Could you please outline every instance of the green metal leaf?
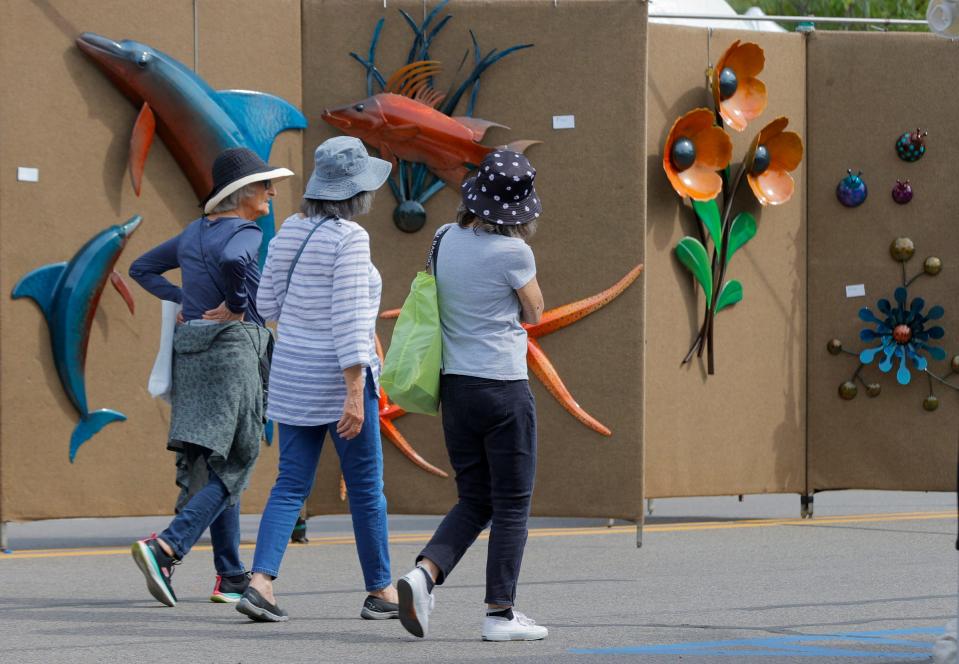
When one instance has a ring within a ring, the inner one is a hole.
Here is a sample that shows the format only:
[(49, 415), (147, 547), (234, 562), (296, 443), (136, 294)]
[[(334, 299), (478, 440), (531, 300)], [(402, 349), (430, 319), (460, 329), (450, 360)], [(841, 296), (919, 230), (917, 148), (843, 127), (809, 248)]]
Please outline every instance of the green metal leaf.
[(711, 304), (713, 283), (711, 266), (705, 247), (695, 238), (687, 236), (681, 239), (675, 249), (678, 259), (694, 276), (703, 288), (705, 294), (707, 307)]
[(717, 313), (726, 307), (733, 305), (741, 301), (743, 296), (743, 289), (742, 284), (737, 280), (733, 279), (726, 282), (722, 288), (717, 301), (716, 311)]
[(754, 237), (757, 231), (756, 221), (752, 215), (744, 211), (736, 216), (731, 226), (727, 252), (727, 264), (736, 251)]
[(717, 249), (717, 253), (721, 251), (722, 241), (722, 228), (719, 207), (715, 199), (707, 201), (699, 201), (693, 200), (692, 204), (697, 215), (704, 225), (713, 241)]

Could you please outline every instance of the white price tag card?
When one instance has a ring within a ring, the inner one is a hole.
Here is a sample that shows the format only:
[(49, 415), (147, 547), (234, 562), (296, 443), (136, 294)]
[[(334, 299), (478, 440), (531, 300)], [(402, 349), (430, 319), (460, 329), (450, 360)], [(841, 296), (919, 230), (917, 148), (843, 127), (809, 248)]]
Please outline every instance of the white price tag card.
[(846, 297), (849, 298), (860, 297), (866, 296), (864, 284), (853, 284), (845, 286)]
[(575, 115), (553, 115), (553, 129), (571, 129), (575, 128)]
[(17, 172), (17, 180), (23, 182), (39, 182), (39, 168), (23, 167), (18, 167)]

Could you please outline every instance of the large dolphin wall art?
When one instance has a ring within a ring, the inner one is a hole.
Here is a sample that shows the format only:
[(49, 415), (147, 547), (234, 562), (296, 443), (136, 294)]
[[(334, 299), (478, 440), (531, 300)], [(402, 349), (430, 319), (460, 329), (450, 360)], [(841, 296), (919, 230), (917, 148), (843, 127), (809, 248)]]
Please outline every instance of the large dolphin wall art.
[[(224, 149), (239, 147), (249, 148), (267, 162), (276, 136), (285, 130), (306, 128), (307, 120), (299, 110), (283, 99), (266, 93), (241, 90), (215, 91), (199, 76), (176, 59), (146, 44), (129, 40), (117, 42), (86, 31), (76, 39), (77, 45), (139, 110), (130, 141), (129, 168), (134, 190), (139, 195), (146, 159), (155, 134), (159, 135), (188, 179), (199, 199), (204, 198), (212, 188), (211, 170), (214, 159)], [(264, 234), (259, 257), (262, 267), (269, 241), (276, 234), (272, 206), (270, 213), (256, 220)]]
[(124, 299), (132, 314), (134, 309), (132, 297), (121, 277), (113, 268), (127, 241), (143, 220), (138, 214), (123, 224), (112, 226), (96, 234), (67, 262), (49, 264), (32, 271), (21, 278), (12, 291), (12, 298), (32, 298), (41, 309), (47, 322), (55, 366), (64, 390), (80, 417), (70, 439), (69, 458), (73, 462), (79, 447), (109, 423), (126, 420), (126, 415), (114, 410), (102, 409), (91, 412), (87, 404), (84, 371), (91, 326), (104, 287), (108, 278)]

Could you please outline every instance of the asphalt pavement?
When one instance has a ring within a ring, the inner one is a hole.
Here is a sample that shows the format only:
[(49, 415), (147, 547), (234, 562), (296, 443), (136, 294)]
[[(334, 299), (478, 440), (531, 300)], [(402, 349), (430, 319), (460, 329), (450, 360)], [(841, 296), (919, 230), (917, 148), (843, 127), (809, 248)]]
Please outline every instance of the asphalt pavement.
[[(942, 493), (834, 492), (817, 495), (815, 518), (799, 520), (799, 496), (654, 500), (639, 550), (633, 525), (595, 520), (533, 519), (516, 606), (550, 629), (548, 640), (528, 643), (485, 643), (480, 640), (486, 540), (479, 540), (437, 595), (428, 639), (409, 637), (396, 621), (365, 621), (358, 618), (364, 594), (348, 517), (315, 517), (309, 523), (310, 544), (290, 546), (276, 588), (280, 603), (292, 616), (287, 624), (254, 624), (228, 606), (208, 602), (214, 574), (209, 546), (202, 542), (177, 569), (174, 580), (180, 603), (172, 610), (154, 602), (129, 554), (129, 542), (163, 527), (168, 519), (85, 519), (10, 525), (10, 553), (0, 555), (0, 662), (333, 662), (585, 662), (702, 663), (723, 662), (886, 663), (931, 661), (931, 648), (946, 622), (957, 615), (956, 496)], [(437, 517), (391, 517), (391, 552), (395, 577), (405, 573), (438, 521)], [(244, 559), (250, 560), (258, 517), (243, 517)]]

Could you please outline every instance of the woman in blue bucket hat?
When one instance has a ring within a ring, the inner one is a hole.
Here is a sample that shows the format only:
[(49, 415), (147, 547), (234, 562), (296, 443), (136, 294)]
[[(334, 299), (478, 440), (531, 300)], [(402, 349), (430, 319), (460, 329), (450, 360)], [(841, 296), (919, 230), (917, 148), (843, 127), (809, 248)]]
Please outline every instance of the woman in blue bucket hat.
[(387, 505), (383, 490), (383, 466), (378, 417), (378, 380), (380, 366), (375, 347), (375, 327), (383, 281), (371, 261), (368, 233), (353, 219), (370, 211), (375, 191), (384, 184), (392, 168), (389, 162), (369, 156), (360, 140), (349, 137), (336, 137), (326, 141), (315, 150), (315, 169), (306, 186), (300, 213), (288, 218), (270, 244), (258, 292), (257, 307), (265, 319), (278, 321), (278, 336), (270, 371), (267, 414), (279, 427), (279, 472), (260, 522), (250, 584), (236, 608), (255, 621), (285, 622), (289, 614), (278, 606), (272, 588), (296, 520), (312, 488), (324, 439), (329, 432), (338, 454), (348, 493), (358, 555), (368, 593), (360, 613), (364, 619), (397, 618), (396, 590), (392, 584), (388, 546)]

